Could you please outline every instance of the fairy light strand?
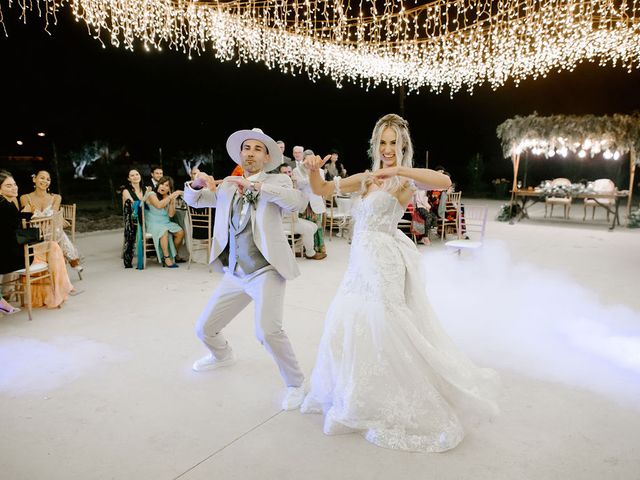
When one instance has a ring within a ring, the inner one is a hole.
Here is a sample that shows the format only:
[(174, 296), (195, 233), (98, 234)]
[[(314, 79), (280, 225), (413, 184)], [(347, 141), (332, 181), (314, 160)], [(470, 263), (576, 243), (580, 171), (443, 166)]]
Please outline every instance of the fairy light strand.
[[(23, 22), (30, 16), (44, 17), (46, 29), (57, 22), (57, 14), (68, 7), (76, 20), (84, 22), (92, 36), (103, 43), (127, 49), (161, 50), (167, 48), (183, 52), (190, 58), (210, 52), (217, 61), (255, 62), (292, 74), (306, 73), (313, 81), (327, 75), (338, 85), (349, 82), (368, 88), (383, 85), (393, 89), (403, 86), (411, 93), (426, 89), (437, 92), (449, 88), (452, 93), (486, 84), (496, 89), (510, 80), (517, 84), (525, 79), (543, 77), (554, 71), (572, 70), (583, 61), (635, 70), (640, 62), (640, 7), (636, 0), (439, 0), (424, 2), (413, 0), (332, 0), (255, 0), (233, 1), (154, 0), (8, 0), (9, 8), (20, 8)], [(0, 22), (5, 28), (0, 3)]]

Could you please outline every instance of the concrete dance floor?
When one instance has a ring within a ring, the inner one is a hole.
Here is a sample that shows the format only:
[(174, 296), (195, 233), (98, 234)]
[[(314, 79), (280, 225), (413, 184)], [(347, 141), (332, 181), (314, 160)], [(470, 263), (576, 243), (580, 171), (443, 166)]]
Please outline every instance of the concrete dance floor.
[[(193, 333), (194, 322), (220, 278), (201, 264), (171, 270), (152, 263), (146, 271), (124, 270), (120, 259), (121, 231), (110, 231), (81, 235), (78, 242), (86, 263), (84, 280), (74, 283), (85, 292), (68, 300), (61, 310), (36, 310), (31, 323), (24, 312), (0, 318), (0, 476), (3, 480), (106, 479), (428, 479), (640, 479), (640, 297), (637, 293), (640, 230), (621, 228), (609, 233), (604, 221), (582, 224), (580, 206), (574, 206), (574, 220), (543, 219), (541, 207), (531, 209), (531, 219), (512, 225), (489, 220), (486, 247), (475, 255), (459, 257), (446, 252), (441, 243), (420, 247), (428, 277), (427, 291), (443, 325), (461, 348), (478, 363), (499, 370), (504, 386), (500, 416), (489, 423), (472, 426), (460, 447), (443, 454), (417, 454), (380, 449), (357, 435), (323, 436), (321, 416), (279, 411), (283, 387), (274, 362), (253, 337), (253, 307), (247, 308), (226, 330), (239, 362), (232, 367), (200, 374), (191, 371), (191, 363), (206, 352)], [(326, 311), (346, 267), (349, 245), (339, 237), (327, 242), (328, 258), (322, 261), (300, 260), (302, 275), (287, 285), (284, 324), (307, 376), (312, 369)], [(492, 218), (500, 207), (497, 202), (470, 201), (489, 204)]]

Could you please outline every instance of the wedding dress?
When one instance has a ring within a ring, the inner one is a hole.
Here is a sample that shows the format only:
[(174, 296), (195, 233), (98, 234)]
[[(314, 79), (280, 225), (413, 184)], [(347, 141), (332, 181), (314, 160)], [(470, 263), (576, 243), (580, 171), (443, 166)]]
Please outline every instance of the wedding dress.
[(354, 201), (352, 214), (355, 224), (348, 267), (337, 294), (329, 307), (308, 394), (301, 408), (302, 413), (324, 413), (324, 433), (331, 434), (358, 431), (369, 441), (381, 447), (411, 451), (439, 452), (454, 448), (463, 438), (464, 432), (460, 418), (490, 416), (497, 413), (496, 397), (499, 387), (498, 377), (494, 371), (477, 367), (459, 351), (439, 324), (426, 296), (425, 285), (421, 272), (421, 258), (415, 246), (396, 226), (405, 211), (395, 197), (384, 190), (376, 190)]

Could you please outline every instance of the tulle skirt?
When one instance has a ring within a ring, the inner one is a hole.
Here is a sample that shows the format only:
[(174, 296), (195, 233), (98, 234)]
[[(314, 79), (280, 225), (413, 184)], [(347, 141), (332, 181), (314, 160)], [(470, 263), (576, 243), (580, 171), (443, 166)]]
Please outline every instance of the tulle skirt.
[(499, 389), (499, 379), (494, 371), (477, 367), (454, 345), (440, 325), (427, 299), (423, 277), (419, 269), (420, 257), (414, 245), (400, 231), (393, 235), (377, 232), (365, 232), (354, 236), (349, 268), (327, 313), (324, 330), (311, 380), (311, 387), (302, 407), (304, 413), (324, 413), (324, 431), (328, 434), (359, 432), (369, 441), (381, 447), (410, 451), (441, 452), (455, 447), (464, 437), (464, 424), (495, 415), (498, 410), (496, 399)]

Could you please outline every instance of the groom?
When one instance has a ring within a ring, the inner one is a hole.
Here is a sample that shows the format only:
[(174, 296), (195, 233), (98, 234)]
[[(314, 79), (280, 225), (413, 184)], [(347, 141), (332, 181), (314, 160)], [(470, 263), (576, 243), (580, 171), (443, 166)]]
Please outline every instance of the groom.
[(282, 154), (275, 141), (258, 129), (237, 131), (228, 138), (226, 145), (229, 156), (245, 170), (243, 177), (226, 177), (219, 187), (214, 178), (202, 172), (184, 186), (184, 199), (191, 207), (215, 207), (214, 236), (210, 259), (216, 269), (226, 273), (197, 321), (196, 333), (209, 350), (209, 355), (195, 362), (192, 369), (199, 372), (234, 364), (233, 351), (220, 331), (252, 301), (255, 305), (255, 332), (258, 339), (273, 357), (288, 388), (282, 403), (283, 410), (291, 410), (300, 406), (304, 396), (303, 382), (304, 378), (289, 340), (282, 328), (283, 306), (286, 281), (299, 276), (299, 271), (282, 226), (282, 214), (306, 209), (306, 202), (301, 192), (292, 188), (292, 182), (287, 175), (272, 175), (264, 173), (278, 167), (282, 162)]

